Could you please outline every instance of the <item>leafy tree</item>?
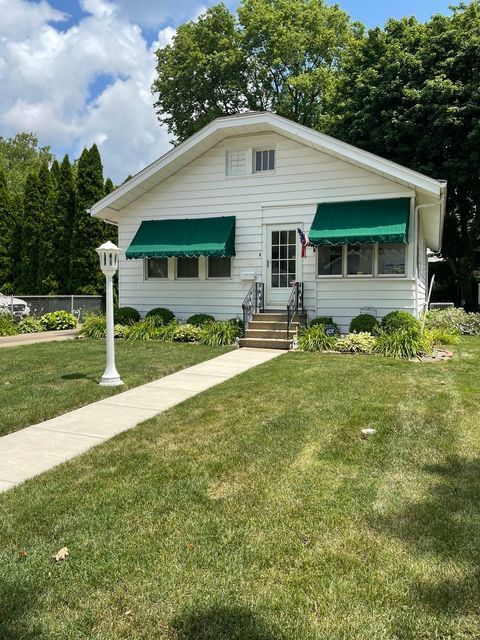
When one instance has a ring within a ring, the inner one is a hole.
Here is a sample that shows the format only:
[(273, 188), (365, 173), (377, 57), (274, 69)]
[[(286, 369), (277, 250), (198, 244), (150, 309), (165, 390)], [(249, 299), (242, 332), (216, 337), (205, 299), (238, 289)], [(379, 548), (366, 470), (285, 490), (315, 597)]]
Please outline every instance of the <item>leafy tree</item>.
[(20, 260), (19, 277), (17, 285), (20, 293), (27, 294), (35, 294), (38, 290), (38, 275), (40, 238), (42, 218), (39, 182), (38, 174), (32, 172), (28, 175), (25, 183), (24, 196), (24, 211), (21, 241)]
[(480, 93), (478, 89), (480, 74), (480, 2), (476, 0), (469, 4), (460, 3), (450, 16), (436, 15), (426, 24), (420, 24), (415, 19), (389, 20), (384, 30), (376, 29), (370, 31), (365, 39), (354, 47), (344, 61), (343, 80), (338, 91), (339, 117), (331, 132), (338, 137), (378, 154), (435, 177), (447, 179), (449, 183), (446, 221), (442, 254), (446, 259), (458, 283), (458, 300), (470, 308), (475, 307), (475, 290), (472, 272), (480, 267)]
[(14, 196), (23, 195), (24, 184), (28, 174), (34, 172), (38, 172), (43, 162), (51, 163), (53, 157), (49, 146), (39, 146), (37, 136), (32, 133), (19, 133), (11, 138), (5, 138), (0, 136), (0, 166), (5, 172), (10, 193)]
[(84, 149), (78, 162), (76, 192), (77, 204), (74, 222), (71, 250), (70, 281), (70, 289), (72, 293), (97, 293), (102, 291), (104, 286), (104, 279), (98, 265), (98, 255), (95, 250), (106, 238), (108, 230), (107, 225), (102, 221), (94, 218), (90, 215), (89, 208), (106, 194), (103, 178), (103, 167), (97, 146), (94, 144), (89, 150)]
[(10, 196), (4, 171), (0, 167), (0, 289), (6, 285), (12, 282), (13, 272), (13, 267), (11, 253), (12, 229), (14, 222), (10, 206)]
[(59, 293), (70, 293), (69, 289), (70, 279), (70, 253), (72, 237), (76, 206), (76, 200), (75, 187), (72, 169), (68, 155), (65, 155), (60, 166), (60, 170), (58, 180), (54, 208), (54, 217), (57, 230), (54, 237), (55, 261), (55, 265), (51, 275), (54, 281), (58, 283)]

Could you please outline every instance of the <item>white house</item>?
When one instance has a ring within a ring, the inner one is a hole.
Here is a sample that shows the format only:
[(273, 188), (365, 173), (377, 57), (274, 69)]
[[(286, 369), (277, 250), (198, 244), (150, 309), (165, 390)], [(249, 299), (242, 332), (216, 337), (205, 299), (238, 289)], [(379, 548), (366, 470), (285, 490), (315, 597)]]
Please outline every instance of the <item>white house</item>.
[[(332, 316), (345, 332), (352, 318), (370, 306), (380, 318), (392, 310), (403, 309), (417, 316), (425, 306), (427, 282), (427, 248), (437, 252), (441, 245), (447, 183), (426, 176), (270, 113), (251, 112), (217, 119), (135, 175), (92, 207), (91, 214), (118, 226), (119, 243), (123, 251), (119, 269), (119, 305), (136, 307), (142, 314), (157, 306), (170, 308), (181, 321), (198, 312), (210, 313), (219, 319), (242, 318), (242, 304), (253, 283), (263, 283), (264, 309), (286, 311), (294, 282), (303, 283), (303, 304), (308, 317)], [(308, 236), (310, 243), (303, 258), (299, 228)]]

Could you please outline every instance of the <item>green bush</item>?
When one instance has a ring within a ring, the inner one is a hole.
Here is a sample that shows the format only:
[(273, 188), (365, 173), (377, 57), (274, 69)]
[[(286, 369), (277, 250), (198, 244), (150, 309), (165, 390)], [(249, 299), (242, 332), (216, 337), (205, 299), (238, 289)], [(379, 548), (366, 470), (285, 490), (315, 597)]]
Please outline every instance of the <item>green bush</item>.
[(298, 344), (299, 349), (306, 351), (317, 351), (330, 350), (334, 348), (336, 341), (335, 337), (328, 336), (325, 332), (325, 324), (321, 323), (318, 323), (313, 326), (303, 329), (299, 335)]
[(12, 319), (9, 314), (0, 314), (0, 336), (12, 336), (18, 334), (18, 328)]
[(237, 335), (237, 337), (243, 337), (245, 332), (245, 326), (243, 320), (242, 320), (238, 318), (233, 318), (227, 321), (231, 323), (236, 327)]
[(449, 330), (441, 328), (430, 328), (425, 330), (425, 334), (430, 341), (435, 345), (457, 345), (460, 341), (460, 333), (455, 330)]
[(139, 322), (129, 325), (125, 336), (127, 340), (134, 341), (142, 341), (159, 339), (158, 334), (159, 328), (153, 318), (146, 318)]
[(461, 334), (468, 335), (480, 335), (480, 313), (473, 313), (467, 312), (462, 308), (455, 308), (451, 308), (436, 310), (431, 310), (427, 312), (425, 320), (425, 326), (430, 329), (440, 329), (450, 331), (455, 331)]
[(117, 338), (126, 338), (128, 331), (129, 325), (115, 324), (114, 327), (114, 337)]
[(200, 328), (200, 339), (202, 343), (211, 346), (219, 346), (230, 345), (234, 343), (236, 338), (239, 336), (239, 328), (232, 321), (215, 321), (215, 322), (207, 324)]
[[(157, 331), (155, 339), (162, 341), (169, 342), (174, 341), (179, 326), (178, 322), (175, 320), (165, 325), (157, 325)], [(151, 320), (155, 320), (154, 316)]]
[(419, 331), (421, 328), (421, 324), (414, 316), (407, 312), (398, 310), (391, 312), (384, 317), (381, 322), (381, 328), (383, 332), (389, 333), (401, 330), (415, 330)]
[(39, 318), (35, 316), (29, 316), (19, 322), (18, 327), (18, 332), (22, 334), (41, 332), (45, 330)]
[(373, 353), (377, 339), (368, 332), (359, 332), (357, 333), (350, 333), (337, 339), (335, 343), (335, 350), (342, 352), (357, 353)]
[(181, 342), (197, 342), (200, 338), (200, 328), (192, 324), (185, 323), (187, 324), (178, 325), (174, 334), (174, 341)]
[(388, 357), (409, 359), (421, 355), (432, 353), (432, 344), (427, 335), (422, 335), (421, 331), (415, 328), (406, 329), (400, 329), (389, 332), (381, 331), (378, 337), (374, 349), (375, 352)]
[(379, 324), (376, 318), (372, 315), (367, 313), (363, 313), (358, 315), (352, 319), (349, 329), (350, 333), (356, 332), (357, 333), (366, 332), (372, 334), (377, 330)]
[(154, 308), (149, 311), (146, 315), (147, 319), (155, 316), (157, 320), (161, 319), (161, 324), (167, 324), (175, 320), (175, 316), (172, 311), (168, 309), (158, 307), (160, 308)]
[(338, 334), (340, 334), (340, 331), (338, 325), (334, 322), (332, 317), (326, 316), (320, 316), (315, 318), (311, 321), (310, 322), (308, 326), (313, 327), (318, 325), (322, 325), (324, 327), (328, 325), (332, 325), (335, 329)]
[(40, 320), (40, 321), (44, 329), (48, 331), (63, 330), (76, 328), (77, 324), (77, 318), (72, 314), (66, 311), (56, 311), (43, 315)]
[(116, 307), (114, 310), (114, 324), (129, 325), (134, 323), (140, 321), (140, 314), (135, 308), (126, 306), (128, 307)]
[(80, 334), (86, 337), (91, 338), (99, 339), (100, 338), (105, 338), (106, 334), (106, 320), (105, 316), (93, 314), (86, 314), (83, 323), (81, 327)]
[(201, 313), (190, 316), (187, 321), (187, 324), (192, 325), (199, 327), (207, 323), (214, 322), (215, 320), (214, 316), (209, 314)]

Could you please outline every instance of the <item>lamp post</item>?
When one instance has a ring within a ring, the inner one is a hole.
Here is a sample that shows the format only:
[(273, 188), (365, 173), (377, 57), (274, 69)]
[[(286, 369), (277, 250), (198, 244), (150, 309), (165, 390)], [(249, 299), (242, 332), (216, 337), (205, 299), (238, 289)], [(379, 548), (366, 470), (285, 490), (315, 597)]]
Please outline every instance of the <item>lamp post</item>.
[(113, 289), (113, 277), (117, 270), (118, 266), (118, 258), (121, 251), (116, 245), (108, 241), (96, 249), (100, 259), (100, 267), (106, 278), (106, 349), (107, 361), (105, 371), (99, 384), (103, 386), (118, 386), (124, 384), (115, 366), (114, 339)]

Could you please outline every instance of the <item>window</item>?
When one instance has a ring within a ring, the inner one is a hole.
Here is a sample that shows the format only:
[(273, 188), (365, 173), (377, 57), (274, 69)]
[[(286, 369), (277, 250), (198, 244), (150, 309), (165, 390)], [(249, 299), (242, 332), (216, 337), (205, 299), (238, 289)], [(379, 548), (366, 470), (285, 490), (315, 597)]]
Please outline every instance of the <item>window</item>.
[(296, 235), (296, 231), (294, 230), (277, 230), (271, 232), (271, 286), (274, 288), (284, 288), (289, 287), (296, 278), (296, 246), (297, 240)]
[(164, 278), (168, 278), (168, 258), (148, 258), (146, 261), (146, 278), (149, 279)]
[(342, 263), (343, 251), (343, 246), (341, 245), (330, 246), (326, 245), (322, 245), (318, 247), (318, 276), (330, 276), (334, 275), (341, 276), (343, 273)]
[(226, 158), (226, 176), (238, 176), (245, 175), (247, 171), (246, 155), (246, 151), (228, 151)]
[(208, 278), (231, 278), (231, 261), (230, 257), (208, 257)]
[(177, 278), (198, 278), (199, 272), (198, 257), (177, 257)]
[(347, 275), (373, 275), (373, 244), (364, 244), (362, 245), (348, 245), (347, 262)]
[(254, 152), (254, 172), (256, 173), (261, 172), (274, 171), (275, 167), (275, 150), (269, 149), (271, 150), (258, 150)]
[(406, 245), (401, 243), (387, 243), (378, 245), (378, 275), (405, 275), (406, 255)]

